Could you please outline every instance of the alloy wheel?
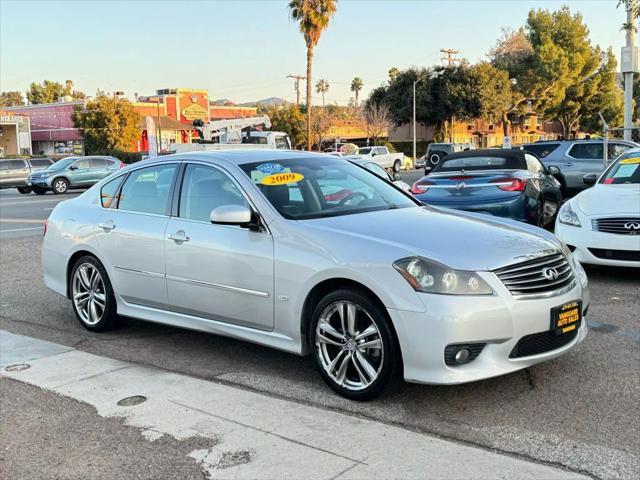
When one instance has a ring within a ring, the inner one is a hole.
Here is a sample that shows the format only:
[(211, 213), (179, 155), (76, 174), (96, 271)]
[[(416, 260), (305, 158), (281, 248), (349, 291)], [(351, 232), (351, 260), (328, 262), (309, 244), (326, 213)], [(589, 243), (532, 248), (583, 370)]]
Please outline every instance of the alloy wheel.
[(99, 323), (103, 316), (105, 311), (107, 299), (104, 282), (101, 275), (96, 266), (90, 263), (83, 263), (75, 271), (72, 283), (72, 298), (78, 315), (82, 321), (88, 325), (93, 326)]
[(54, 188), (57, 193), (64, 193), (66, 192), (68, 187), (67, 186), (66, 182), (64, 180), (60, 179), (55, 181)]
[(315, 343), (320, 363), (331, 380), (341, 387), (353, 391), (361, 391), (370, 386), (378, 377), (382, 369), (384, 357), (384, 347), (380, 332), (372, 317), (360, 306), (350, 301), (338, 301), (328, 305), (322, 312), (316, 326), (315, 333)]

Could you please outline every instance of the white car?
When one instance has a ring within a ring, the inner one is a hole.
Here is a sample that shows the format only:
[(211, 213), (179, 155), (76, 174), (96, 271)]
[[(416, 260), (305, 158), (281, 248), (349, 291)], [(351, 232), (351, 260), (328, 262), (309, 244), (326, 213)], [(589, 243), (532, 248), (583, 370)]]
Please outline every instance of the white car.
[(585, 183), (595, 185), (566, 202), (561, 208), (556, 221), (555, 234), (566, 243), (573, 252), (575, 258), (582, 263), (615, 266), (640, 267), (640, 149), (636, 148), (626, 152), (610, 165), (596, 181), (596, 174), (585, 175), (584, 179)]

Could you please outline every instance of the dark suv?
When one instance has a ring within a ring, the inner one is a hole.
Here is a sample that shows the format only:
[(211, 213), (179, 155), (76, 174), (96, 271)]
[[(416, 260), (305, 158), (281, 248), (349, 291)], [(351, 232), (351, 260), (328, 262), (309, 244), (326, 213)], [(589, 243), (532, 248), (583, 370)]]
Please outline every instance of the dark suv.
[(25, 194), (30, 193), (31, 189), (26, 183), (29, 175), (33, 172), (44, 170), (54, 163), (50, 158), (34, 158), (22, 159), (18, 158), (16, 159), (0, 159), (0, 189), (11, 188), (16, 188), (20, 193)]
[[(562, 183), (564, 196), (577, 193), (587, 187), (583, 181), (583, 176), (587, 174), (594, 174), (598, 175), (604, 171), (604, 143), (602, 139), (585, 140), (542, 141), (530, 144), (525, 144), (516, 148), (528, 151), (536, 155), (542, 161), (545, 166), (557, 166), (560, 170), (559, 179)], [(607, 150), (609, 163), (629, 149), (640, 146), (634, 142), (622, 140), (609, 140)]]

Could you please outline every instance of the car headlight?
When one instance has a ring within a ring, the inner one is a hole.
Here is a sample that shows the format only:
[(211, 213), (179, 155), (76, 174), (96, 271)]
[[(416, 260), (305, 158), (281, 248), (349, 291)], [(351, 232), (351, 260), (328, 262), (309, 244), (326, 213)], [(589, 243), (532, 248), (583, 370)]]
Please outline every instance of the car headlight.
[(416, 291), (430, 293), (456, 295), (492, 295), (493, 291), (486, 282), (479, 277), (476, 272), (455, 270), (443, 265), (421, 257), (408, 257), (394, 262), (393, 266), (408, 282)]
[(577, 215), (572, 209), (570, 203), (568, 202), (561, 207), (558, 217), (559, 222), (563, 224), (570, 225), (578, 227), (581, 227), (581, 224)]
[(576, 260), (566, 243), (562, 242), (562, 248), (563, 252), (571, 264), (574, 268), (576, 275), (579, 280), (583, 288), (588, 284), (588, 278), (586, 272), (582, 266), (579, 261)]

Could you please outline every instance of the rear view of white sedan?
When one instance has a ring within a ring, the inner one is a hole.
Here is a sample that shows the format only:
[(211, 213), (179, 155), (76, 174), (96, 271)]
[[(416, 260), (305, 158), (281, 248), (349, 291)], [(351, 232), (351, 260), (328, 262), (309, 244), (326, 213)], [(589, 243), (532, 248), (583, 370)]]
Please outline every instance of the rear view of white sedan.
[(615, 266), (640, 267), (640, 149), (633, 149), (626, 152), (610, 165), (597, 180), (594, 174), (584, 176), (585, 183), (595, 185), (563, 204), (556, 221), (555, 234), (573, 250), (574, 258), (582, 263)]

